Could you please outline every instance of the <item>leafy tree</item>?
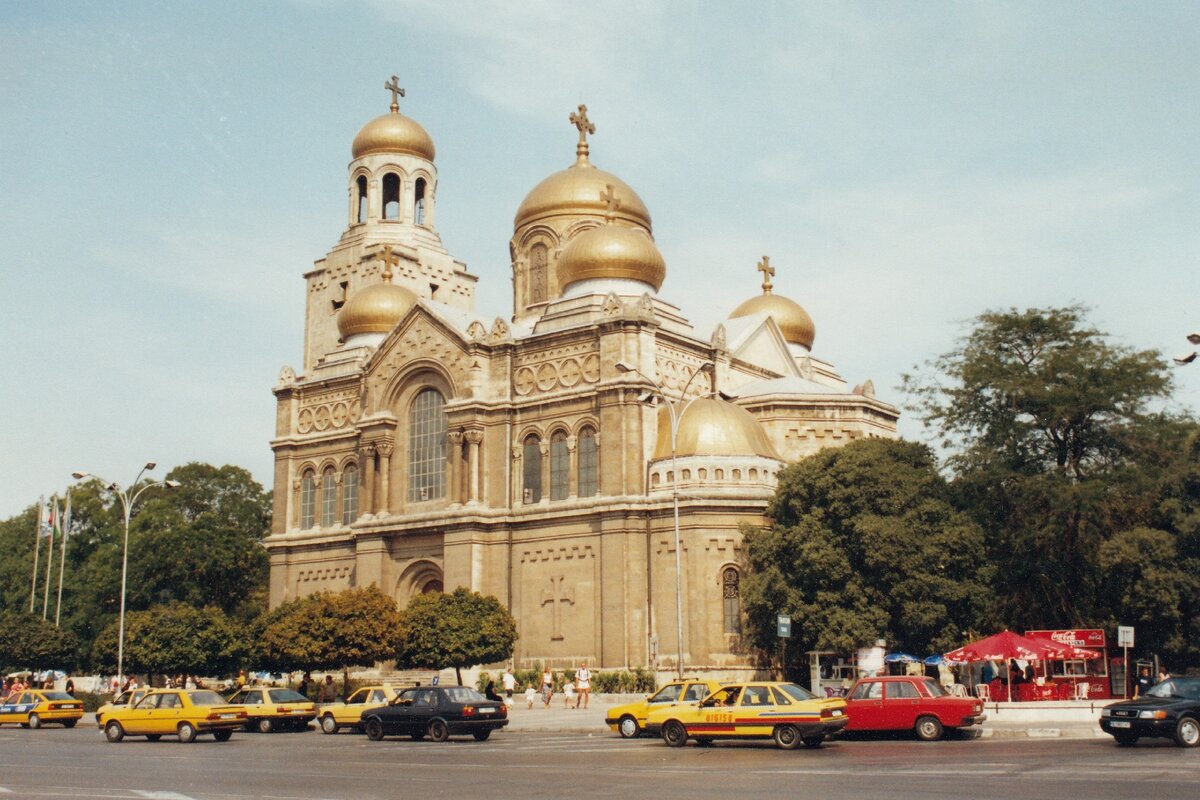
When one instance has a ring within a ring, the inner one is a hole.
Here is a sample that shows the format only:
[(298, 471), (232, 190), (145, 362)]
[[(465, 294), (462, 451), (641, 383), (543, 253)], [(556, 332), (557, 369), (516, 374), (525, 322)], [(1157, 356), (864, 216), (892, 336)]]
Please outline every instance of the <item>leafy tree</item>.
[(959, 645), (962, 632), (976, 621), (985, 592), (982, 532), (976, 524), (951, 505), (949, 488), (938, 472), (932, 452), (922, 444), (873, 439), (825, 450), (781, 470), (777, 491), (766, 511), (772, 522), (769, 528), (743, 530), (747, 573), (741, 585), (750, 643), (770, 653), (777, 645), (775, 622), (777, 613), (790, 613), (793, 623), (790, 652), (824, 649), (847, 651), (870, 644), (882, 637), (895, 647), (925, 652)]
[(73, 634), (57, 627), (39, 616), (24, 613), (0, 612), (0, 667), (41, 669), (54, 668), (69, 670), (76, 666), (78, 642)]
[(1186, 650), (1182, 615), (1185, 607), (1185, 597), (1196, 594), (1200, 587), (1200, 578), (1181, 558), (1176, 546), (1176, 537), (1168, 532), (1144, 528), (1118, 533), (1099, 547), (1098, 567), (1104, 575), (1105, 589), (1110, 611), (1109, 628), (1120, 624), (1133, 625), (1137, 628), (1139, 648), (1154, 652), (1178, 655)]
[[(140, 611), (127, 612), (125, 622), (124, 672), (128, 673), (213, 675), (230, 672), (242, 661), (246, 652), (246, 643), (232, 622), (221, 609), (214, 607), (199, 609), (177, 602)], [(93, 647), (93, 660), (100, 669), (116, 673), (118, 650), (119, 623), (111, 623), (97, 638)]]
[(462, 685), (461, 668), (475, 665), (495, 663), (511, 657), (517, 636), (516, 622), (506, 608), (495, 597), (482, 595), (461, 587), (450, 593), (429, 593), (414, 597), (402, 612), (401, 631), (396, 649), (397, 665), (407, 668), (439, 669), (451, 666), (455, 668), (458, 684)]

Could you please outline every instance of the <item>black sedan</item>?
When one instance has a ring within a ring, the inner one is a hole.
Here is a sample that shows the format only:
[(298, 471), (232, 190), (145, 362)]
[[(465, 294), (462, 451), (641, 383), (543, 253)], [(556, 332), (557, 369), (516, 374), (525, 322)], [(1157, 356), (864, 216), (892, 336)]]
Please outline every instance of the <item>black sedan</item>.
[(1188, 677), (1171, 677), (1151, 687), (1142, 697), (1104, 707), (1101, 712), (1100, 725), (1103, 731), (1112, 735), (1118, 745), (1129, 746), (1135, 744), (1140, 737), (1156, 737), (1171, 738), (1182, 747), (1195, 747), (1200, 744), (1200, 678)]
[(377, 741), (388, 735), (406, 735), (418, 742), (427, 736), (433, 741), (444, 742), (452, 735), (471, 735), (479, 742), (488, 739), (492, 732), (508, 724), (507, 711), (504, 704), (488, 700), (476, 690), (463, 686), (440, 687), (412, 687), (403, 691), (387, 705), (366, 710), (361, 715), (362, 727), (369, 739)]

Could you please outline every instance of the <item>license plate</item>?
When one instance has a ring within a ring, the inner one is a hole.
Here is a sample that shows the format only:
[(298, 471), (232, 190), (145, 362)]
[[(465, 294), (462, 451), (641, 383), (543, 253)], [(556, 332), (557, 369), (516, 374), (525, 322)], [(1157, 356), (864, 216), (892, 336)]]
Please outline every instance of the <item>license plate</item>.
[(235, 719), (236, 715), (232, 713), (224, 713), (220, 715), (220, 719)]
[(1114, 728), (1131, 728), (1131, 723), (1128, 721), (1118, 721), (1114, 720), (1110, 722), (1110, 726)]
[(482, 708), (478, 709), (478, 714), (490, 714), (495, 713), (496, 710), (493, 708)]

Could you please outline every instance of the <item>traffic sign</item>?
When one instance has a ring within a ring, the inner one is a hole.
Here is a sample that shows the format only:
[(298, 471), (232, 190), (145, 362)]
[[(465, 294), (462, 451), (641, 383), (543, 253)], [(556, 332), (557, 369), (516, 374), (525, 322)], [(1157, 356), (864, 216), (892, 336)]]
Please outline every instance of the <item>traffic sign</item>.
[(781, 638), (790, 638), (791, 632), (791, 619), (789, 615), (778, 614), (777, 617), (777, 635)]
[(1135, 630), (1133, 626), (1118, 626), (1118, 647), (1126, 648), (1134, 646), (1134, 634)]

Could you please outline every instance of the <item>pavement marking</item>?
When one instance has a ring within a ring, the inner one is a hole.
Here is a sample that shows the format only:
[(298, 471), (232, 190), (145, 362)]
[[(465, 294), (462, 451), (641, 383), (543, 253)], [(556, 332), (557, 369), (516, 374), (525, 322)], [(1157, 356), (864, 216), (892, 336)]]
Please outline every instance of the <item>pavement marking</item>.
[(194, 800), (194, 798), (172, 791), (137, 790), (132, 790), (135, 794), (148, 800)]
[(2, 794), (9, 793), (9, 794), (13, 793), (13, 791), (7, 788), (0, 786), (0, 794)]

